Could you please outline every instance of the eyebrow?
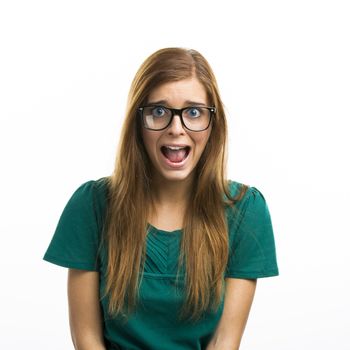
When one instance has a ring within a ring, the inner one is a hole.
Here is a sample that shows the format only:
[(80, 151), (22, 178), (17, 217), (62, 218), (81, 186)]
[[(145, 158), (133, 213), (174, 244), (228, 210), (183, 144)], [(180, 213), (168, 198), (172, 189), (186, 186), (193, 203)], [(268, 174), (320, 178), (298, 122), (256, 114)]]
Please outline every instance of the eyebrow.
[[(190, 100), (186, 100), (185, 103), (186, 105), (195, 106), (206, 106), (206, 104), (201, 102), (192, 101)], [(160, 100), (158, 101), (152, 101), (154, 102), (149, 101), (148, 104), (157, 105), (167, 105), (167, 101), (165, 100)]]

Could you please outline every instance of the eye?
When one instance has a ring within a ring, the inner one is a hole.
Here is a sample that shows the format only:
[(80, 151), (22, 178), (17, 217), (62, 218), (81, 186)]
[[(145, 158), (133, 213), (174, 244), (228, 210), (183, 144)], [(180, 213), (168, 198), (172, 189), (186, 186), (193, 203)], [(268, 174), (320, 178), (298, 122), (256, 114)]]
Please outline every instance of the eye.
[(166, 113), (166, 109), (164, 107), (160, 106), (157, 106), (152, 109), (152, 116), (158, 118), (163, 117)]
[(197, 118), (201, 116), (201, 112), (202, 112), (201, 108), (197, 107), (190, 107), (188, 108), (187, 108), (185, 112), (187, 117), (192, 118)]

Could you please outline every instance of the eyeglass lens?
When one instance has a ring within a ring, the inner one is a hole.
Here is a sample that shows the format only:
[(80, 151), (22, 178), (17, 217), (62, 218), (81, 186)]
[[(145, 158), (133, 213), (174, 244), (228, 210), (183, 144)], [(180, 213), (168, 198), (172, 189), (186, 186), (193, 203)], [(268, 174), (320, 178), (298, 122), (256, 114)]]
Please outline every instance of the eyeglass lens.
[[(163, 129), (168, 126), (172, 116), (172, 111), (166, 107), (160, 106), (145, 106), (142, 111), (145, 127), (151, 129), (158, 130)], [(182, 118), (185, 125), (188, 129), (195, 131), (200, 131), (205, 129), (208, 127), (210, 120), (210, 110), (206, 108), (200, 107), (190, 107), (182, 110)]]

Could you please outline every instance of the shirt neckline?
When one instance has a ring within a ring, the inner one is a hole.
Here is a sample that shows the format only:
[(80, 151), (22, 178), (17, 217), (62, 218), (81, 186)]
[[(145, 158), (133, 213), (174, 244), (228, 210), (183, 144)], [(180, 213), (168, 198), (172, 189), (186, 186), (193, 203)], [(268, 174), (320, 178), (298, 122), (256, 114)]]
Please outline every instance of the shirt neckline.
[(151, 224), (149, 222), (148, 224), (149, 228), (154, 232), (167, 235), (173, 235), (180, 234), (182, 231), (182, 229), (178, 229), (170, 231), (166, 231), (166, 230), (159, 229)]

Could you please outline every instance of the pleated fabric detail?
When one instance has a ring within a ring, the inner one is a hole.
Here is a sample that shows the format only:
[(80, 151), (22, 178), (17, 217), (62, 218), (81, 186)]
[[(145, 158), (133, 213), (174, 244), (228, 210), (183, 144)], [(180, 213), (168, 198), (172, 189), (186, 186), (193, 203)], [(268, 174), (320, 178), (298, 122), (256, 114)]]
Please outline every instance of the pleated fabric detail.
[(146, 242), (146, 258), (144, 272), (148, 273), (163, 274), (176, 274), (177, 270), (182, 230), (177, 230), (172, 232), (160, 230), (150, 225)]

